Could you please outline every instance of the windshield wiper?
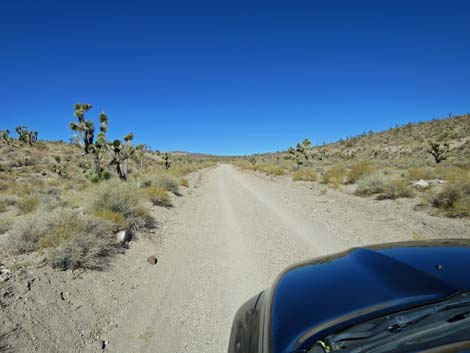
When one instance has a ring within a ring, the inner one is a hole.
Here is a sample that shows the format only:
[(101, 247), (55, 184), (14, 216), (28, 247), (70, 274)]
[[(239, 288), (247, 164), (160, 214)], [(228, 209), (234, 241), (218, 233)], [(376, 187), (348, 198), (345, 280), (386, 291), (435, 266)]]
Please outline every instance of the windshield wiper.
[(443, 311), (460, 307), (470, 306), (470, 300), (467, 299), (463, 300), (461, 300), (439, 304), (405, 314), (395, 316), (392, 318), (381, 323), (370, 329), (362, 331), (353, 331), (345, 332), (330, 336), (325, 339), (325, 342), (331, 347), (337, 347), (344, 341), (357, 340), (370, 338), (377, 335), (385, 333), (391, 333), (398, 332), (407, 327), (415, 324), (430, 316)]

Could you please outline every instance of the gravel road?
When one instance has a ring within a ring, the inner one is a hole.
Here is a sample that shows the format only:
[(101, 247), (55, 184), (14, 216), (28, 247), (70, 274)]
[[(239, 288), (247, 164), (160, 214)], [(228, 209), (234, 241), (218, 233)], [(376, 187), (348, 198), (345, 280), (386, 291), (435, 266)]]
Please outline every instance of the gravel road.
[(285, 267), (296, 261), (344, 249), (347, 245), (337, 239), (323, 225), (301, 209), (295, 209), (285, 202), (282, 192), (275, 192), (276, 185), (256, 176), (242, 172), (229, 165), (221, 165), (208, 171), (202, 178), (201, 185), (176, 212), (175, 218), (167, 230), (170, 235), (160, 258), (158, 278), (135, 295), (133, 301), (123, 313), (123, 320), (110, 336), (109, 352), (117, 352), (220, 353), (226, 350), (233, 314), (242, 303), (271, 284), (279, 272)]

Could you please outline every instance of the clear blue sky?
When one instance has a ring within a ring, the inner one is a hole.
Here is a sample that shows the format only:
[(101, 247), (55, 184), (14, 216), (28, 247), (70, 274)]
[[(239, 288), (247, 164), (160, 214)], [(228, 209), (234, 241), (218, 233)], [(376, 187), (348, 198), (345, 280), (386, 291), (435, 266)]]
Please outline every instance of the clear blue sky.
[(382, 130), (397, 124), (470, 112), (470, 1), (320, 1), (310, 0), (258, 1), (254, 0), (130, 1), (1, 0), (0, 8), (0, 129), (24, 123), (40, 131), (40, 138), (68, 140), (71, 134), (68, 128), (75, 102), (87, 102), (95, 106), (90, 116), (96, 118), (100, 108), (108, 113), (110, 121), (110, 137), (122, 136), (130, 130), (136, 134), (136, 143), (146, 143), (156, 149), (231, 154), (241, 154), (285, 149), (305, 137), (310, 137), (314, 143), (328, 142), (369, 130)]

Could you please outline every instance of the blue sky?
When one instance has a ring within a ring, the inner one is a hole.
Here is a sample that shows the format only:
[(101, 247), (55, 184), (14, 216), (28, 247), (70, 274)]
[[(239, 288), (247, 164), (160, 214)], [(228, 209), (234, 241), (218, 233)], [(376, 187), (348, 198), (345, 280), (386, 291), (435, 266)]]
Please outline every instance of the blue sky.
[(68, 140), (71, 135), (67, 125), (73, 118), (73, 104), (79, 102), (91, 103), (95, 107), (88, 116), (96, 118), (101, 108), (108, 113), (110, 121), (110, 137), (119, 137), (132, 130), (138, 143), (145, 143), (159, 150), (181, 150), (222, 154), (238, 154), (282, 150), (307, 136), (317, 143), (327, 142), (370, 130), (381, 130), (403, 123), (470, 112), (470, 1), (316, 1), (312, 0), (272, 1), (203, 1), (125, 1), (1, 0), (0, 5), (0, 129), (25, 124), (40, 131), (40, 138)]

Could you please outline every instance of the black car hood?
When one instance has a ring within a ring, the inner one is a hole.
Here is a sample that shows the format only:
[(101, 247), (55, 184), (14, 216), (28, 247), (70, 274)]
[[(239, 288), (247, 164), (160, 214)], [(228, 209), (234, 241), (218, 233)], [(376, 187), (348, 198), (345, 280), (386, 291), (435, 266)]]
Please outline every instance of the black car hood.
[(295, 265), (281, 274), (272, 289), (273, 296), (270, 304), (271, 324), (270, 353), (283, 353), (301, 351), (319, 339), (357, 323), (392, 312), (440, 300), (461, 291), (470, 290), (470, 241), (460, 240), (447, 240), (441, 241), (400, 243), (353, 249), (343, 253)]

